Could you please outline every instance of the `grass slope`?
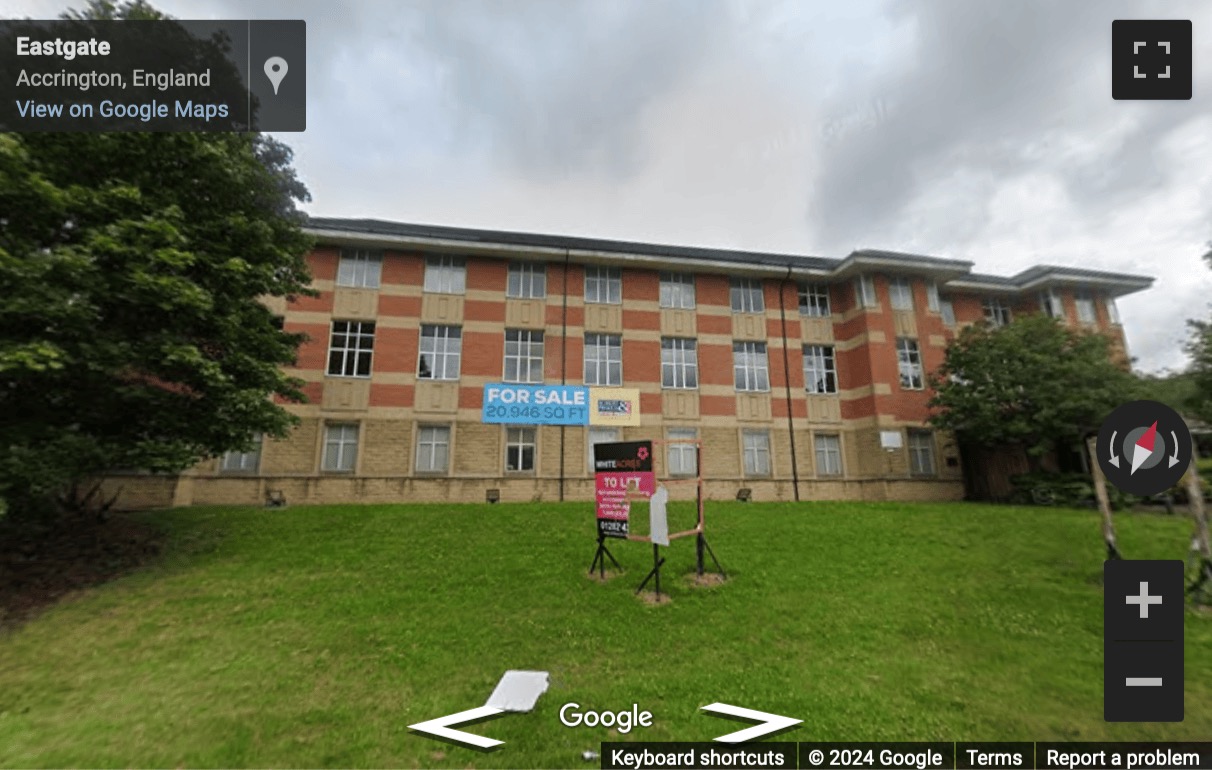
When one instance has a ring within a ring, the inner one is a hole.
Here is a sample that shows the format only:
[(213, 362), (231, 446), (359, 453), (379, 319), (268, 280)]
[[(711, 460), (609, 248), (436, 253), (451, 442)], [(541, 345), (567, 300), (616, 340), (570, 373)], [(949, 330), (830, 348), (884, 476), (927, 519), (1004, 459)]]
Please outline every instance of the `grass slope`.
[[(1102, 722), (1101, 545), (1097, 517), (1090, 512), (967, 505), (720, 503), (707, 508), (710, 539), (733, 580), (717, 588), (693, 589), (684, 578), (693, 565), (693, 541), (674, 542), (664, 582), (674, 602), (651, 607), (632, 596), (651, 559), (647, 545), (621, 542), (613, 549), (629, 572), (603, 586), (584, 577), (594, 547), (592, 510), (585, 504), (192, 509), (150, 515), (168, 531), (167, 553), (155, 566), (70, 600), (0, 639), (0, 766), (342, 766), (589, 767), (579, 753), (619, 736), (604, 728), (565, 728), (556, 717), (561, 704), (619, 711), (636, 702), (655, 714), (655, 725), (630, 732), (629, 740), (706, 740), (739, 727), (696, 710), (715, 700), (804, 718), (803, 725), (780, 740), (1192, 740), (1212, 735), (1212, 618), (1187, 612), (1185, 723), (1109, 724)], [(407, 724), (481, 705), (506, 668), (548, 669), (553, 685), (532, 714), (505, 716), (476, 729), (507, 744), (488, 755), (410, 734)], [(1132, 558), (1175, 558), (1184, 555), (1191, 527), (1186, 519), (1120, 515), (1121, 545)]]

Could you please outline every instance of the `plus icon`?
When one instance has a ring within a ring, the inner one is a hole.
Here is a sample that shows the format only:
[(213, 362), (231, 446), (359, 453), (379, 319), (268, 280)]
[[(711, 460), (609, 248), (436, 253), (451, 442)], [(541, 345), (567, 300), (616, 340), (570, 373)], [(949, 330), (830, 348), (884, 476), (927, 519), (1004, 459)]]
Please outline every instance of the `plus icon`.
[(1188, 20), (1115, 20), (1112, 25), (1112, 95), (1115, 100), (1186, 100), (1192, 97), (1192, 23)]
[(1126, 604), (1135, 604), (1139, 606), (1139, 617), (1146, 620), (1149, 616), (1149, 605), (1155, 604), (1161, 605), (1163, 600), (1161, 595), (1149, 595), (1148, 590), (1148, 582), (1141, 581), (1139, 585), (1140, 594), (1136, 596), (1128, 595), (1126, 598)]

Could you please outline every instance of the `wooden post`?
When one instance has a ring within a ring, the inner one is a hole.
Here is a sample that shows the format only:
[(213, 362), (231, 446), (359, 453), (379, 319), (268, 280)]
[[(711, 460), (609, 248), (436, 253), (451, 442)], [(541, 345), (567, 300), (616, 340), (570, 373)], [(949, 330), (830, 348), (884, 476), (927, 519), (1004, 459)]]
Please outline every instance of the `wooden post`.
[(1186, 476), (1186, 487), (1191, 515), (1194, 521), (1194, 530), (1192, 548), (1196, 553), (1197, 568), (1189, 590), (1197, 601), (1201, 589), (1212, 588), (1212, 541), (1210, 535), (1202, 486), (1197, 465), (1198, 451), (1193, 445), (1191, 461)]
[(1118, 548), (1110, 504), (1106, 488), (1106, 481), (1097, 456), (1097, 437), (1092, 437), (1087, 440), (1087, 446), (1090, 457), (1094, 489), (1102, 519), (1102, 528), (1103, 538), (1106, 546), (1108, 559), (1121, 559), (1122, 555)]

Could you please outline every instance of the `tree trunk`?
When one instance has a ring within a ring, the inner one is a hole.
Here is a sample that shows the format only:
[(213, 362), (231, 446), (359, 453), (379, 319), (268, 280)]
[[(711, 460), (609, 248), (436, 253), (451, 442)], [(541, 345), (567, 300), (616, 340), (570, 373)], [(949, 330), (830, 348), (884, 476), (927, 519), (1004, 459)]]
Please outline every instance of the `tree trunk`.
[(1111, 508), (1106, 488), (1106, 481), (1097, 457), (1096, 437), (1092, 437), (1086, 441), (1090, 455), (1094, 489), (1102, 519), (1102, 532), (1107, 554), (1107, 559), (1121, 559), (1122, 555), (1118, 548)]
[(1194, 525), (1192, 548), (1196, 553), (1197, 569), (1191, 585), (1188, 590), (1198, 602), (1201, 593), (1208, 593), (1212, 585), (1212, 542), (1209, 535), (1209, 528), (1202, 486), (1196, 461), (1199, 453), (1193, 446), (1193, 454), (1186, 476), (1186, 489)]

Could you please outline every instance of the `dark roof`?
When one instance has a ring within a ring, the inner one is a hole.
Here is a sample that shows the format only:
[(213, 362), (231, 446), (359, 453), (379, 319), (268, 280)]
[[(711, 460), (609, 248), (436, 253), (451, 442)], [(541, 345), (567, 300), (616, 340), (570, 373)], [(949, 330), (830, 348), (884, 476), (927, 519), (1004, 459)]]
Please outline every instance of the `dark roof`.
[(922, 270), (950, 281), (998, 286), (1013, 291), (1038, 280), (1088, 281), (1113, 285), (1133, 291), (1146, 288), (1154, 282), (1151, 277), (1052, 265), (1035, 266), (1009, 277), (970, 272), (973, 263), (969, 261), (877, 249), (858, 249), (841, 259), (816, 256), (613, 240), (559, 235), (396, 222), (373, 219), (309, 217), (305, 227), (312, 230), (371, 237), (429, 239), (477, 244), (573, 250), (745, 264), (766, 268), (790, 268), (817, 272), (826, 271), (844, 275), (869, 260), (902, 262), (908, 270)]

